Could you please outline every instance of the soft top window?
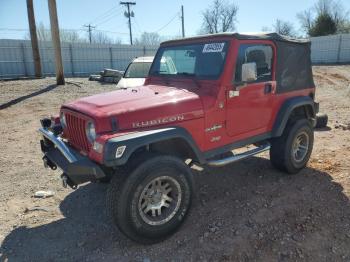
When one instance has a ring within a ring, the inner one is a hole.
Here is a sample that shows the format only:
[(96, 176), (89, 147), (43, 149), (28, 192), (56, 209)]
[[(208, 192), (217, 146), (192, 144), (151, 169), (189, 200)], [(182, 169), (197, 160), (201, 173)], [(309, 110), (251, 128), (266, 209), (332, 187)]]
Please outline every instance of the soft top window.
[(272, 72), (273, 52), (272, 47), (269, 45), (257, 44), (259, 45), (253, 44), (243, 44), (239, 46), (239, 51), (236, 63), (235, 82), (240, 84), (241, 80), (242, 70), (242, 65), (245, 63), (252, 63), (252, 62), (256, 63), (257, 69), (257, 78), (256, 82), (268, 81), (272, 80)]
[(165, 47), (161, 47), (158, 51), (152, 67), (150, 71), (150, 75), (157, 76), (167, 75), (182, 76), (192, 76), (201, 79), (216, 79), (220, 76), (224, 66), (229, 43), (225, 41), (219, 41), (214, 43), (202, 43), (186, 45), (181, 45)]

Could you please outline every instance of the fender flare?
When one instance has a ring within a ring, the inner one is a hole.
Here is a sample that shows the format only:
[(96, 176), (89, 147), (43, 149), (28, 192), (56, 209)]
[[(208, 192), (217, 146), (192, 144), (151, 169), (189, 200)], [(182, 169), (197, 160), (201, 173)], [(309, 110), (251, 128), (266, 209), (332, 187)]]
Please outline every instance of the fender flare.
[(286, 126), (290, 116), (294, 109), (298, 108), (299, 107), (306, 106), (310, 108), (311, 110), (311, 118), (315, 118), (316, 114), (315, 103), (313, 99), (311, 97), (307, 96), (304, 96), (300, 97), (294, 97), (287, 100), (283, 103), (276, 117), (272, 131), (272, 137), (277, 137), (281, 136)]
[[(118, 166), (126, 164), (132, 154), (138, 149), (156, 142), (166, 141), (167, 140), (177, 138), (183, 139), (192, 149), (200, 163), (205, 162), (204, 156), (196, 144), (189, 132), (185, 129), (181, 127), (171, 127), (165, 128), (152, 130), (135, 132), (113, 138), (109, 139), (105, 144), (104, 149), (104, 154), (103, 161), (105, 165), (110, 167), (114, 166)], [(121, 146), (126, 146), (125, 150), (123, 154), (119, 159), (115, 157), (117, 148)]]

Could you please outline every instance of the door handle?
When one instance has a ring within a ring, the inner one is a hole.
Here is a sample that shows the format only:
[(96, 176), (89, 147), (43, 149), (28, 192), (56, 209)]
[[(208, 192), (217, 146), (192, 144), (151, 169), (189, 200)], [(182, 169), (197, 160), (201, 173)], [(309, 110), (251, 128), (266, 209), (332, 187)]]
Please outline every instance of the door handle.
[(264, 94), (268, 94), (272, 92), (272, 84), (270, 83), (266, 83), (264, 87)]

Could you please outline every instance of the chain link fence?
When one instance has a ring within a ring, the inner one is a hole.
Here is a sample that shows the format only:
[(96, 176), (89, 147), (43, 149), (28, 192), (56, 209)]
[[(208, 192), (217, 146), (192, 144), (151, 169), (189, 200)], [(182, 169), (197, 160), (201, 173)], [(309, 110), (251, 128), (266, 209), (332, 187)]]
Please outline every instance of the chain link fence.
[[(128, 64), (133, 58), (141, 56), (150, 56), (154, 55), (158, 47), (154, 46), (107, 45), (83, 43), (61, 43), (64, 72), (66, 76), (77, 76), (84, 77), (92, 74), (96, 74), (105, 68), (110, 68), (120, 70), (124, 70)], [(3, 40), (0, 40), (0, 79), (3, 78), (29, 77), (34, 75), (34, 68), (32, 55), (31, 44), (29, 40)], [(329, 36), (311, 38), (312, 46), (311, 59), (314, 64), (350, 63), (350, 34), (342, 34)], [(51, 42), (41, 42), (39, 43), (43, 74), (46, 76), (51, 76), (55, 74), (54, 51)]]

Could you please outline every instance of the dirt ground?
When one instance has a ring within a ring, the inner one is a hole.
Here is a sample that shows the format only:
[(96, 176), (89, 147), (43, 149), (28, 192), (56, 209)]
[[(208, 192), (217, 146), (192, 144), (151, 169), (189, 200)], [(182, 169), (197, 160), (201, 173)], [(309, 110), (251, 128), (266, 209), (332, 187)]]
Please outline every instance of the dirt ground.
[[(288, 176), (272, 168), (266, 154), (221, 168), (208, 168), (195, 174), (197, 191), (189, 217), (179, 231), (167, 241), (151, 246), (139, 245), (127, 239), (117, 231), (113, 231), (106, 216), (104, 199), (107, 185), (102, 184), (86, 184), (75, 190), (62, 188), (58, 172), (43, 168), (37, 130), (40, 118), (57, 113), (62, 103), (76, 98), (115, 89), (113, 85), (103, 85), (83, 79), (67, 79), (67, 86), (55, 86), (53, 78), (31, 80), (0, 82), (0, 243), (0, 261), (198, 261), (350, 261), (350, 131), (345, 127), (350, 124), (350, 66), (322, 66), (313, 68), (317, 87), (317, 99), (321, 104), (321, 111), (328, 113), (330, 119), (328, 128), (316, 130), (314, 151), (308, 167), (295, 176)], [(32, 196), (37, 190), (52, 190), (56, 193), (52, 198), (38, 199)]]

